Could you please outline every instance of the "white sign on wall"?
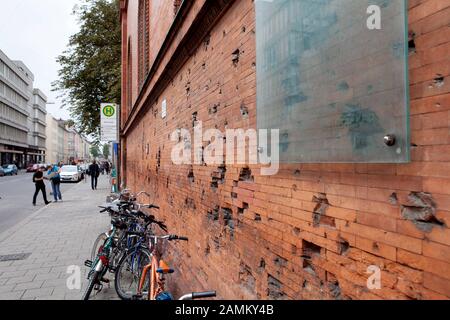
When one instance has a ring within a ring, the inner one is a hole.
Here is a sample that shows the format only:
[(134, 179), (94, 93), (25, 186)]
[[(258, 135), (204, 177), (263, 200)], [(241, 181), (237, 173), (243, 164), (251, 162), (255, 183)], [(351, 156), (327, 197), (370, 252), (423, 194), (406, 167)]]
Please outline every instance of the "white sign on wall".
[(118, 121), (119, 107), (117, 104), (107, 103), (101, 103), (101, 140), (105, 142), (118, 142)]
[(161, 115), (163, 119), (167, 116), (167, 102), (165, 98), (162, 102), (162, 108)]

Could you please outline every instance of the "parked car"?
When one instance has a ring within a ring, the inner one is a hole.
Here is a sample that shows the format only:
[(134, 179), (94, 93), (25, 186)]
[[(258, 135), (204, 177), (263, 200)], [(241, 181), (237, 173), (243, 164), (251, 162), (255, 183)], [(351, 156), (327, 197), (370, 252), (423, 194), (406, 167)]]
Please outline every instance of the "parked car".
[(26, 168), (26, 172), (36, 172), (38, 170), (39, 166), (38, 164), (31, 164)]
[(18, 174), (18, 170), (17, 166), (13, 164), (8, 164), (10, 165), (4, 165), (3, 167), (4, 175), (16, 175)]
[(0, 176), (4, 176), (5, 174), (4, 169), (3, 171), (3, 167), (0, 166)]
[(82, 174), (81, 170), (78, 166), (74, 165), (64, 165), (61, 169), (60, 175), (61, 179), (61, 182), (78, 182), (82, 180)]

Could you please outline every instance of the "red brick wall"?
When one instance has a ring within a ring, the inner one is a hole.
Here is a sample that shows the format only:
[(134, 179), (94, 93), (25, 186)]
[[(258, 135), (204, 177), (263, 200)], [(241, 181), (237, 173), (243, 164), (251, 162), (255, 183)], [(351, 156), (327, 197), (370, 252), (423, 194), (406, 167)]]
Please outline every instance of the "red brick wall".
[[(170, 232), (189, 236), (190, 242), (172, 245), (168, 259), (176, 270), (169, 285), (178, 293), (207, 289), (216, 289), (220, 298), (297, 299), (427, 299), (450, 298), (450, 66), (450, 1), (422, 0), (409, 1), (409, 24), (417, 51), (410, 55), (412, 163), (396, 165), (374, 164), (311, 164), (283, 165), (277, 175), (268, 177), (260, 176), (258, 167), (251, 167), (251, 180), (243, 167), (177, 166), (172, 164), (170, 134), (178, 128), (192, 128), (192, 116), (196, 111), (205, 128), (254, 128), (256, 124), (254, 4), (252, 0), (241, 0), (235, 2), (212, 28), (209, 40), (204, 40), (153, 104), (152, 88), (204, 1), (195, 1), (171, 47), (136, 108), (152, 103), (147, 112), (140, 114), (132, 125), (122, 120), (126, 145), (126, 185), (136, 190), (152, 191), (161, 209), (157, 215), (167, 221)], [(155, 56), (173, 19), (173, 7), (154, 1), (158, 15), (153, 21), (162, 28), (152, 27), (151, 56)], [(402, 212), (410, 214), (434, 211), (440, 225), (434, 225), (427, 231), (403, 217)], [(382, 287), (379, 291), (366, 289), (367, 268), (371, 265), (380, 266)], [(242, 55), (236, 67), (232, 61), (232, 53), (239, 48)], [(161, 119), (161, 101), (167, 99), (167, 118)], [(240, 109), (243, 104), (249, 109), (248, 117), (242, 116)], [(133, 38), (133, 23), (128, 23), (128, 32)], [(218, 106), (216, 114), (208, 112), (213, 105)], [(314, 218), (323, 213), (319, 223)]]

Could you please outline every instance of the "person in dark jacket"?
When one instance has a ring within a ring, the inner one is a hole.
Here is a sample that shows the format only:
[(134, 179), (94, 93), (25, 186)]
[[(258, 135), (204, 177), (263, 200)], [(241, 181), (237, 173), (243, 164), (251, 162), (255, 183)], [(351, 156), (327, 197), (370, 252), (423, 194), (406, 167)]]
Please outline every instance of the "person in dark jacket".
[(89, 167), (89, 171), (91, 178), (91, 184), (92, 190), (96, 190), (97, 188), (98, 176), (99, 178), (100, 172), (100, 168), (96, 162), (95, 159), (92, 164)]
[(45, 204), (47, 205), (52, 202), (47, 200), (46, 189), (44, 181), (44, 174), (43, 172), (45, 168), (41, 167), (39, 167), (39, 169), (34, 173), (33, 177), (33, 181), (35, 184), (35, 192), (33, 198), (33, 205), (36, 206), (36, 199), (38, 195), (39, 192), (42, 191), (43, 196)]

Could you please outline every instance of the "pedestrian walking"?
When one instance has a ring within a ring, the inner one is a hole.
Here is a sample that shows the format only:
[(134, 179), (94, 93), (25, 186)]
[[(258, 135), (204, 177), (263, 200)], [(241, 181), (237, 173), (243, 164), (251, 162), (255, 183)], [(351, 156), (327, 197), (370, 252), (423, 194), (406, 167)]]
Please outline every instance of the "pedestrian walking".
[(106, 162), (105, 163), (105, 169), (108, 176), (110, 173), (110, 165), (108, 161)]
[(89, 171), (91, 176), (91, 184), (92, 190), (96, 190), (97, 188), (98, 176), (99, 178), (100, 172), (100, 168), (96, 161), (95, 159), (89, 167)]
[(55, 202), (58, 202), (58, 198), (61, 202), (62, 200), (62, 195), (60, 189), (61, 180), (60, 177), (60, 172), (61, 168), (58, 163), (58, 165), (49, 166), (48, 169), (47, 176), (51, 183), (52, 188), (52, 192), (54, 197)]
[(33, 177), (33, 181), (35, 184), (35, 192), (33, 198), (33, 205), (36, 206), (36, 199), (37, 197), (39, 192), (42, 191), (44, 201), (47, 206), (48, 204), (52, 202), (47, 200), (46, 189), (44, 181), (44, 175), (43, 170), (44, 172), (44, 167), (39, 167), (37, 171), (34, 173)]

